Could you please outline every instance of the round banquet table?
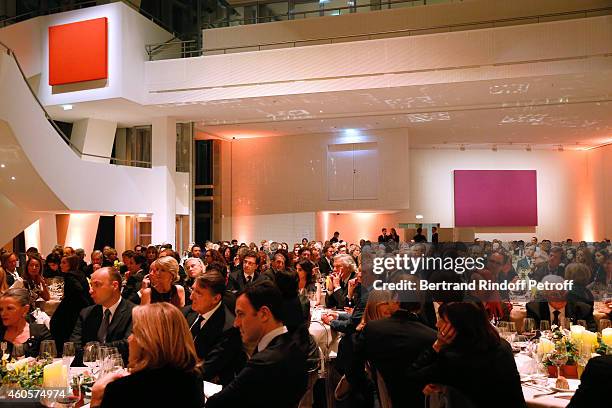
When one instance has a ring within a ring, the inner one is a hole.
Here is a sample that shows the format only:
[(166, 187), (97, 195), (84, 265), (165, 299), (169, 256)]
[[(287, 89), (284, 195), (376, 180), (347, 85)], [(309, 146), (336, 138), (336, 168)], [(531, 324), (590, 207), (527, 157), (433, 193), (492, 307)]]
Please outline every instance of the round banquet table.
[(332, 330), (330, 326), (321, 321), (321, 316), (331, 311), (327, 309), (318, 307), (316, 308), (311, 308), (311, 322), (309, 327), (309, 331), (322, 351), (326, 358), (332, 357), (337, 354), (339, 337), (338, 332)]
[[(523, 394), (528, 408), (564, 408), (568, 405), (573, 394), (573, 392), (569, 392), (557, 393), (536, 397), (536, 395), (545, 393), (543, 390), (535, 388), (523, 382), (522, 387)], [(534, 362), (528, 355), (521, 353), (515, 355), (515, 361), (519, 372), (522, 375), (532, 372)], [(574, 390), (578, 388), (580, 381), (576, 379), (568, 379), (570, 389)], [(555, 386), (555, 378), (549, 378), (548, 381), (547, 387)]]

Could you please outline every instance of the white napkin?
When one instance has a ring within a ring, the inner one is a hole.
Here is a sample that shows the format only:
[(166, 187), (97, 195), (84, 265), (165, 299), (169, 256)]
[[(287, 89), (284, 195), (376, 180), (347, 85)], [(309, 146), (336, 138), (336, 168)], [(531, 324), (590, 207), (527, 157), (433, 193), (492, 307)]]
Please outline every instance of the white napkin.
[(205, 398), (209, 398), (213, 395), (217, 393), (222, 390), (222, 385), (215, 384), (210, 382), (204, 381), (204, 386), (203, 384), (204, 390), (204, 394)]

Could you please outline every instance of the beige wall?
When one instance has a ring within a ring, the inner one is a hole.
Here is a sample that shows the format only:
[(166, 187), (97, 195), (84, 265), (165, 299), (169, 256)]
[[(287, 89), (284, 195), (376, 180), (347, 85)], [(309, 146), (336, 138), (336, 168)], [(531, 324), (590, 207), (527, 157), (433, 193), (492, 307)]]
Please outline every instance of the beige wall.
[[(355, 40), (368, 39), (367, 35), (371, 33), (382, 33), (407, 29), (416, 30), (428, 28), (423, 34), (451, 31), (445, 26), (452, 25), (465, 24), (465, 27), (455, 28), (454, 31), (460, 30), (498, 27), (507, 24), (516, 24), (518, 22), (478, 24), (470, 24), (480, 22), (600, 8), (611, 6), (608, 0), (483, 0), (471, 1), (465, 0), (460, 3), (443, 4), (432, 6), (396, 8), (394, 9), (334, 16), (300, 19), (293, 20), (262, 24), (254, 24), (215, 29), (203, 30), (203, 43), (206, 50), (222, 48), (244, 47), (241, 51), (256, 50), (247, 46), (297, 41), (299, 45), (310, 45), (330, 43), (330, 40), (320, 40), (325, 38), (355, 36)], [(537, 19), (524, 19), (521, 23), (537, 22)], [(370, 38), (382, 38), (398, 34), (374, 36)], [(266, 48), (278, 48), (278, 45)]]
[[(495, 152), (488, 150), (425, 150), (408, 148), (408, 136), (400, 130), (388, 130), (371, 135), (379, 140), (381, 171), (379, 200), (327, 201), (325, 154), (327, 144), (335, 140), (334, 134), (323, 134), (241, 140), (233, 143), (232, 166), (232, 217), (224, 217), (224, 239), (234, 237), (244, 241), (258, 241), (262, 239), (281, 239), (292, 242), (304, 236), (321, 240), (328, 239), (335, 230), (339, 230), (345, 239), (355, 241), (363, 238), (376, 239), (382, 226), (395, 227), (400, 223), (440, 223), (442, 228), (454, 227), (453, 170), (464, 169), (528, 169), (537, 171), (538, 195), (538, 227), (528, 227), (476, 229), (476, 238), (527, 239), (534, 235), (542, 239), (562, 240), (570, 237), (576, 240), (599, 240), (612, 235), (612, 146), (588, 151), (544, 151), (502, 150)], [(425, 217), (418, 221), (415, 214), (421, 214)]]

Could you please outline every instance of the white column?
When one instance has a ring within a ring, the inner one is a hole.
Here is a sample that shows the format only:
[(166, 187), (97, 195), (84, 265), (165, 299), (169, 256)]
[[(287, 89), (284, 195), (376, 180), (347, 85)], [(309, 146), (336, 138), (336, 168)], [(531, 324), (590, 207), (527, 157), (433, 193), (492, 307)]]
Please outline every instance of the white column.
[(38, 220), (39, 225), (40, 243), (39, 251), (43, 254), (48, 255), (56, 244), (58, 244), (57, 225), (56, 218), (56, 214), (52, 213), (40, 213), (40, 216)]
[[(112, 122), (98, 119), (88, 118), (74, 122), (71, 137), (72, 142), (81, 152), (99, 156), (110, 157), (111, 155), (117, 126), (116, 122)], [(105, 163), (109, 163), (108, 159), (104, 159), (83, 155), (82, 158), (86, 160)]]
[(154, 174), (155, 186), (151, 186), (155, 191), (152, 206), (153, 211), (152, 218), (152, 244), (170, 243), (175, 246), (176, 189), (174, 182), (174, 175), (176, 171), (176, 120), (168, 117), (154, 118), (152, 125), (152, 170)]

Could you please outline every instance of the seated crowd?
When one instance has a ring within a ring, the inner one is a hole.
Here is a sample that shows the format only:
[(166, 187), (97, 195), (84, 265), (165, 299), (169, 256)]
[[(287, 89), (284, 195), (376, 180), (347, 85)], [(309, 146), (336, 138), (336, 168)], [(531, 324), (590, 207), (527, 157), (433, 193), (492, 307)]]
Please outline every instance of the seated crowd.
[[(536, 241), (453, 243), (428, 243), (419, 230), (412, 242), (402, 243), (393, 228), (389, 236), (384, 228), (377, 242), (345, 243), (337, 233), (326, 243), (305, 240), (291, 248), (285, 243), (262, 241), (260, 246), (234, 241), (193, 245), (183, 257), (168, 245), (137, 246), (120, 254), (110, 246), (93, 252), (87, 265), (84, 250), (58, 246), (44, 258), (35, 247), (27, 250), (22, 272), (17, 269), (18, 254), (7, 252), (0, 254), (0, 337), (10, 348), (22, 343), (26, 356), (38, 356), (41, 341), (54, 340), (59, 351), (67, 341), (75, 344), (77, 351), (73, 365), (83, 365), (83, 345), (95, 341), (118, 348), (130, 371), (130, 375), (111, 374), (97, 380), (90, 405), (108, 407), (139, 405), (195, 407), (282, 407), (309, 406), (321, 357), (319, 348), (309, 332), (311, 306), (320, 305), (336, 310), (325, 314), (320, 319), (341, 335), (335, 367), (342, 376), (334, 397), (350, 406), (373, 406), (375, 395), (386, 396), (396, 407), (423, 406), (428, 396), (444, 393), (465, 406), (484, 407), (495, 406), (512, 408), (525, 406), (520, 380), (510, 345), (502, 339), (492, 323), (509, 320), (512, 307), (509, 291), (470, 291), (450, 290), (406, 293), (372, 289), (375, 278), (390, 282), (427, 280), (431, 282), (514, 281), (527, 278), (545, 282), (575, 281), (572, 290), (544, 291), (527, 303), (527, 316), (559, 326), (582, 320), (594, 331), (593, 307), (599, 296), (609, 296), (612, 285), (612, 256), (609, 242), (587, 243)], [(414, 257), (485, 258), (484, 268), (456, 272), (423, 268), (413, 271), (388, 268), (381, 274), (372, 273), (374, 258), (399, 255)], [(51, 300), (47, 279), (63, 280), (63, 298), (49, 320), (41, 325), (37, 302)], [(597, 370), (612, 378), (612, 359), (608, 356), (591, 359), (584, 376), (601, 382)], [(584, 381), (571, 407), (591, 407), (594, 385)], [(224, 385), (221, 391), (204, 401), (202, 380)], [(163, 388), (173, 393), (151, 392)]]

